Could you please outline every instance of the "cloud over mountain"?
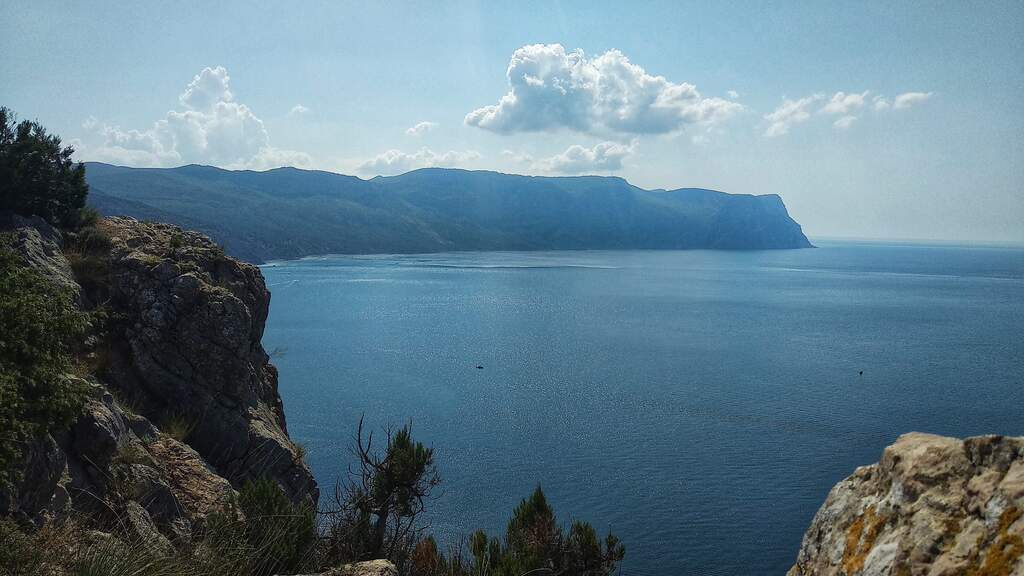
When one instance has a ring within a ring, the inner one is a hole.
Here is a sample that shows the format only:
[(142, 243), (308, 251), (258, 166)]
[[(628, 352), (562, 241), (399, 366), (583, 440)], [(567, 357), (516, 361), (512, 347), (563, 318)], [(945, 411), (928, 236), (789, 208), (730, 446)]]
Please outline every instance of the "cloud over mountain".
[(356, 169), (361, 173), (365, 174), (386, 176), (399, 174), (420, 168), (429, 167), (455, 167), (480, 158), (481, 156), (478, 152), (470, 150), (460, 151), (451, 150), (443, 153), (437, 153), (425, 147), (414, 153), (406, 153), (397, 149), (388, 150), (360, 164)]
[(567, 129), (584, 133), (611, 134), (657, 134), (677, 131), (693, 124), (709, 124), (723, 121), (743, 109), (742, 105), (725, 99), (703, 96), (692, 84), (671, 82), (662, 76), (652, 76), (616, 49), (589, 59), (580, 48), (568, 53), (561, 44), (535, 44), (521, 47), (514, 52), (507, 70), (509, 90), (497, 103), (474, 110), (465, 117), (465, 124), (500, 133), (510, 133)]
[(308, 154), (273, 147), (263, 121), (246, 105), (236, 101), (230, 89), (230, 76), (225, 68), (219, 66), (214, 68), (207, 67), (197, 74), (177, 98), (183, 110), (172, 110), (146, 130), (125, 130), (89, 119), (83, 126), (101, 136), (102, 144), (96, 147), (83, 146), (82, 155), (91, 160), (101, 160), (138, 166), (171, 166), (186, 163), (212, 164), (225, 167), (262, 169), (286, 165), (304, 167), (312, 164)]
[(579, 145), (572, 145), (563, 152), (554, 156), (540, 160), (535, 164), (536, 168), (546, 172), (573, 174), (619, 170), (623, 168), (623, 161), (634, 153), (638, 142), (634, 140), (629, 146), (613, 142), (601, 142), (590, 148)]

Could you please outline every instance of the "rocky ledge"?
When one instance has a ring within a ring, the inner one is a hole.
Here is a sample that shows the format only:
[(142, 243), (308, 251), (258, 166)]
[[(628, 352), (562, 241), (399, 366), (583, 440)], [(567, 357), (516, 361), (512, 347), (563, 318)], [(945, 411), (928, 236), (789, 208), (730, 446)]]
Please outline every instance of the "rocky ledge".
[(860, 468), (833, 488), (805, 534), (797, 559), (788, 576), (831, 575), (942, 576), (1024, 576), (1024, 437), (980, 436), (963, 440), (920, 433), (908, 433), (884, 450), (880, 463)]

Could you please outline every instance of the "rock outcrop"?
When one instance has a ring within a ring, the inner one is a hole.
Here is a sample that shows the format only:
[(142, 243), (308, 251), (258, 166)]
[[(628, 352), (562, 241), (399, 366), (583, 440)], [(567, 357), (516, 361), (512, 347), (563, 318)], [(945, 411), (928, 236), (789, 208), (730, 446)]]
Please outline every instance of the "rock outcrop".
[(225, 256), (221, 248), (202, 235), (165, 224), (145, 223), (126, 218), (111, 218), (101, 224), (112, 239), (110, 258), (112, 286), (109, 307), (116, 316), (129, 319), (115, 336), (109, 371), (112, 386), (139, 403), (144, 414), (154, 416), (157, 423), (173, 420), (186, 428), (185, 441), (237, 488), (246, 480), (273, 477), (294, 501), (316, 502), (318, 494), (314, 478), (287, 434), (283, 409), (277, 389), (277, 373), (261, 344), (270, 298), (259, 268)]
[(26, 264), (45, 277), (56, 283), (77, 293), (79, 288), (68, 262), (62, 252), (63, 239), (61, 233), (48, 224), (45, 220), (37, 216), (25, 217), (9, 211), (0, 211), (0, 231), (9, 236), (6, 244), (23, 259)]
[[(273, 478), (294, 501), (317, 502), (318, 490), (310, 472), (286, 431), (276, 372), (260, 344), (270, 298), (258, 269), (228, 258), (207, 238), (169, 226), (113, 218), (98, 225), (112, 239), (102, 273), (110, 284), (109, 301), (102, 303), (110, 320), (106, 336), (85, 346), (104, 364), (84, 379), (90, 393), (77, 420), (69, 428), (34, 440), (23, 450), (23, 475), (17, 486), (0, 488), (0, 513), (41, 524), (75, 510), (103, 524), (118, 526), (140, 541), (161, 549), (188, 542), (210, 514), (226, 510), (245, 479)], [(0, 214), (4, 242), (28, 265), (47, 278), (82, 294), (61, 246), (62, 237), (40, 220)]]
[(993, 436), (972, 437), (964, 440), (919, 433), (908, 433), (884, 450), (880, 463), (860, 468), (833, 488), (805, 534), (795, 566), (789, 571), (789, 576), (831, 575), (942, 576), (1024, 576), (1024, 438)]

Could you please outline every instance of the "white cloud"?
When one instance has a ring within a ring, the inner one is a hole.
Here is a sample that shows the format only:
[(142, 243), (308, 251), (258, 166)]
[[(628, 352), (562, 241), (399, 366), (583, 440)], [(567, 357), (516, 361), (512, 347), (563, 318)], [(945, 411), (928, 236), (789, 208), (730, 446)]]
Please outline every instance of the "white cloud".
[(179, 101), (184, 107), (195, 110), (208, 110), (215, 104), (219, 102), (230, 102), (234, 99), (229, 87), (230, 78), (225, 68), (221, 66), (214, 68), (206, 67), (196, 76), (179, 97)]
[(579, 145), (572, 145), (563, 152), (548, 158), (542, 159), (534, 164), (537, 169), (548, 172), (575, 174), (602, 171), (613, 171), (622, 169), (624, 160), (633, 154), (637, 146), (635, 138), (632, 143), (628, 145), (612, 142), (601, 142), (590, 148)]
[(689, 125), (715, 123), (726, 119), (743, 109), (742, 105), (725, 99), (703, 97), (692, 84), (671, 82), (660, 76), (652, 76), (615, 49), (594, 58), (587, 58), (581, 49), (568, 52), (559, 44), (522, 46), (514, 52), (506, 72), (510, 89), (497, 103), (474, 110), (465, 117), (465, 124), (501, 133), (555, 130), (563, 128), (586, 133), (650, 134), (677, 131)]
[(815, 94), (810, 96), (796, 100), (785, 99), (772, 113), (765, 115), (764, 119), (770, 123), (764, 134), (767, 137), (774, 137), (786, 134), (792, 125), (804, 122), (811, 117), (808, 108), (825, 97), (820, 94)]
[(425, 167), (455, 167), (480, 158), (481, 156), (478, 152), (470, 150), (460, 152), (453, 150), (438, 154), (425, 147), (414, 153), (406, 153), (396, 149), (386, 151), (360, 164), (357, 168), (359, 172), (367, 174), (394, 175)]
[(740, 95), (737, 91), (733, 90), (728, 90), (727, 92), (727, 96), (732, 99), (736, 99), (740, 97)]
[(434, 122), (426, 121), (422, 121), (411, 127), (406, 130), (406, 134), (414, 136), (419, 136), (428, 132), (436, 128), (438, 124)]
[(269, 136), (262, 120), (246, 105), (236, 102), (230, 88), (230, 78), (224, 67), (206, 68), (195, 76), (179, 97), (179, 102), (186, 110), (172, 110), (146, 130), (127, 130), (101, 123), (91, 117), (82, 125), (102, 137), (102, 145), (95, 147), (85, 147), (80, 154), (85, 158), (135, 166), (172, 166), (187, 163), (211, 164), (228, 168), (250, 168), (263, 169), (285, 165), (308, 167), (312, 161), (306, 153), (278, 149), (271, 146)]
[(932, 92), (908, 92), (897, 95), (894, 99), (892, 106), (893, 110), (905, 109), (927, 100), (932, 96)]
[(500, 153), (503, 157), (517, 164), (532, 164), (534, 160), (533, 156), (527, 153), (516, 152), (516, 151), (505, 149)]
[(845, 93), (841, 91), (834, 94), (830, 100), (821, 108), (820, 112), (828, 114), (843, 115), (848, 115), (853, 112), (862, 108), (868, 95), (868, 90), (861, 93)]
[(289, 110), (287, 116), (290, 117), (302, 116), (311, 112), (310, 108), (307, 107), (301, 104), (297, 104)]
[(873, 99), (873, 102), (875, 111), (883, 111), (889, 109), (891, 105), (890, 101), (886, 98), (880, 95), (876, 95)]
[(857, 117), (852, 115), (848, 115), (840, 118), (836, 120), (833, 124), (835, 128), (844, 130), (849, 128), (857, 119)]

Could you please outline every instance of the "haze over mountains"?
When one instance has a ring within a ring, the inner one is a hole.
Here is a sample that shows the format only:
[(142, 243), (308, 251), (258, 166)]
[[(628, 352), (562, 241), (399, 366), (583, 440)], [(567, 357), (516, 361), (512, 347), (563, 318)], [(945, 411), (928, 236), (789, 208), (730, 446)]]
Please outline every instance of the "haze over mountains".
[(391, 177), (378, 177), (368, 180), (327, 172), (282, 168), (262, 172), (236, 171), (196, 165), (173, 168), (130, 168), (87, 162), (89, 202), (106, 215), (122, 215), (168, 222), (205, 232), (224, 245), (230, 254), (254, 262), (335, 253), (414, 253), (477, 250), (640, 249), (786, 249), (812, 246), (777, 195), (737, 195), (702, 189), (644, 190), (616, 177), (541, 177), (430, 167)]

